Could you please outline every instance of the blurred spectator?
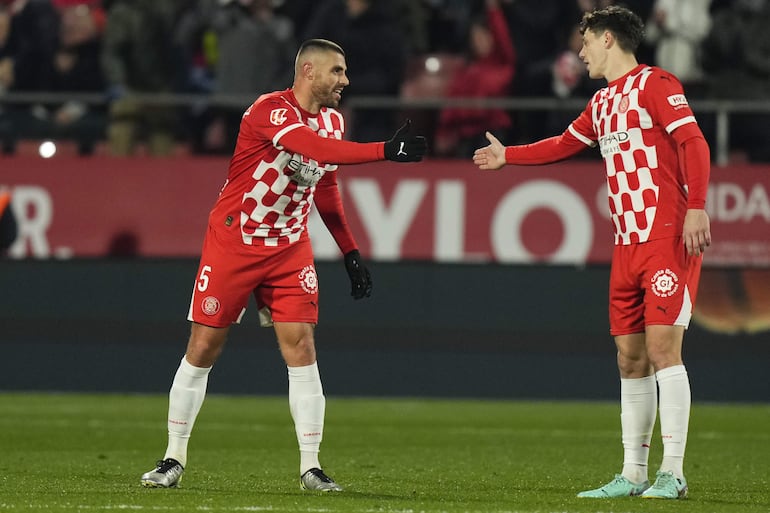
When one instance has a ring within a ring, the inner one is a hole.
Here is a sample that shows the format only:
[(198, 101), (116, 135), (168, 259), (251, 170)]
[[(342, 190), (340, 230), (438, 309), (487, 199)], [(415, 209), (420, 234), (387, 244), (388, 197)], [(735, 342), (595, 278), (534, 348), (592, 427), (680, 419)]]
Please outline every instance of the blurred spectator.
[(212, 93), (214, 89), (215, 66), (218, 57), (216, 36), (210, 26), (216, 10), (220, 8), (221, 4), (220, 0), (190, 0), (179, 10), (178, 19), (175, 25), (173, 38), (174, 44), (179, 50), (179, 57), (181, 61), (180, 80), (180, 91), (186, 93)]
[(646, 40), (655, 47), (655, 64), (676, 75), (683, 84), (689, 98), (703, 96), (703, 73), (700, 60), (700, 50), (702, 42), (710, 30), (711, 22), (709, 10), (710, 0), (656, 0), (651, 17), (646, 26)]
[(563, 48), (574, 25), (580, 21), (581, 14), (574, 3), (557, 0), (518, 0), (509, 4), (507, 12), (512, 35), (519, 58), (517, 65), (517, 76), (515, 80), (515, 91), (517, 95), (530, 96), (546, 96), (551, 88), (551, 66), (556, 56)]
[[(291, 20), (294, 26), (295, 34), (304, 34), (307, 26), (313, 16), (315, 8), (319, 2), (318, 0), (273, 0), (273, 4), (276, 13)], [(413, 0), (404, 0), (408, 2)]]
[(18, 234), (18, 228), (16, 219), (11, 206), (11, 191), (7, 188), (0, 185), (0, 254), (3, 254), (14, 242)]
[(607, 1), (598, 0), (606, 5), (619, 4), (630, 9), (639, 16), (643, 20), (648, 19), (651, 15), (654, 5), (654, 0), (629, 0)]
[[(0, 3), (0, 97), (3, 96), (12, 83), (13, 77), (13, 61), (6, 53), (8, 48), (8, 44), (10, 32), (11, 14), (6, 4)], [(2, 153), (13, 153), (13, 140), (9, 136), (12, 132), (12, 123), (6, 110), (0, 103), (0, 141), (2, 148)]]
[[(212, 27), (217, 37), (217, 56), (214, 91), (219, 94), (241, 94), (254, 95), (290, 87), (293, 81), (294, 59), (298, 46), (295, 40), (293, 24), (290, 19), (274, 13), (271, 0), (219, 0), (225, 6), (214, 15)], [(247, 105), (238, 109), (241, 114)]]
[[(389, 13), (387, 5), (381, 0), (330, 0), (317, 6), (303, 39), (318, 38), (330, 39), (345, 48), (350, 84), (343, 93), (343, 100), (357, 96), (376, 95), (397, 97), (404, 77), (407, 56), (401, 27)], [(367, 109), (357, 109), (350, 117), (352, 122), (346, 134), (350, 138), (362, 142), (387, 140), (397, 127), (393, 109)]]
[[(2, 9), (0, 9), (0, 94), (5, 91), (14, 92), (40, 92), (49, 89), (54, 77), (54, 56), (58, 46), (58, 14), (49, 0), (2, 0)], [(24, 120), (35, 114), (41, 107), (36, 105), (14, 105), (5, 108), (0, 114), (0, 137), (4, 153), (14, 153), (18, 136), (23, 135)]]
[(591, 90), (589, 89), (595, 85), (601, 84), (601, 81), (591, 81), (587, 74), (586, 66), (580, 58), (579, 53), (582, 47), (582, 36), (579, 29), (579, 25), (575, 25), (568, 39), (566, 48), (558, 54), (552, 65), (552, 93), (559, 98), (566, 98), (576, 96), (592, 95), (598, 88)]
[[(294, 26), (289, 18), (277, 14), (273, 11), (272, 0), (224, 0), (224, 7), (214, 15), (212, 26), (217, 37), (218, 58), (214, 91), (220, 94), (242, 94), (255, 95), (290, 87), (294, 76), (294, 59), (298, 46), (294, 36)], [(249, 105), (244, 105), (241, 112)]]
[[(499, 98), (508, 95), (514, 77), (516, 56), (506, 19), (498, 0), (486, 0), (486, 12), (480, 15), (471, 24), (468, 38), (469, 54), (467, 64), (456, 71), (450, 82), (447, 97)], [(485, 131), (489, 130), (498, 137), (508, 138), (507, 132), (511, 125), (511, 118), (505, 110), (498, 109), (465, 108), (447, 108), (441, 112), (433, 146), (436, 155), (448, 157), (470, 158), (476, 148), (486, 145)]]
[[(103, 32), (106, 20), (106, 13), (96, 0), (56, 0), (61, 9), (60, 46), (55, 57), (55, 73), (52, 90), (62, 93), (98, 93), (104, 91), (105, 85), (100, 61)], [(78, 101), (70, 101), (54, 108), (50, 115), (50, 121), (55, 127), (51, 137), (62, 136), (75, 138), (78, 143), (78, 150), (81, 155), (92, 153), (96, 142), (104, 138), (106, 119), (105, 109), (100, 106), (92, 107)]]
[[(101, 44), (101, 30), (104, 25), (104, 12), (95, 0), (55, 0), (54, 4), (57, 8), (60, 16), (59, 37), (59, 46), (54, 56), (53, 71), (47, 90), (53, 93), (101, 93), (104, 87), (99, 59)], [(72, 100), (65, 102), (41, 102), (32, 108), (19, 111), (14, 120), (14, 133), (34, 139), (76, 140), (79, 155), (88, 155), (92, 153), (97, 142), (104, 137), (105, 119), (104, 109), (100, 107), (93, 108), (81, 101)]]
[(109, 112), (108, 140), (111, 153), (115, 155), (131, 155), (144, 137), (150, 155), (168, 155), (171, 151), (175, 140), (176, 110), (170, 106), (142, 104), (133, 93), (171, 93), (178, 81), (178, 58), (177, 49), (173, 43), (174, 23), (177, 15), (176, 3), (170, 0), (115, 0), (109, 8), (103, 42), (102, 65), (111, 101)]
[[(293, 82), (294, 59), (298, 46), (295, 39), (293, 25), (289, 18), (275, 13), (271, 0), (220, 0), (221, 6), (214, 12), (209, 25), (209, 34), (213, 36), (214, 70), (213, 93), (224, 99), (228, 96), (254, 98), (264, 93), (289, 88)], [(234, 149), (243, 112), (249, 104), (226, 105), (204, 111), (199, 120), (199, 129), (193, 137), (195, 150), (201, 152), (220, 152), (231, 153)]]
[[(703, 44), (702, 52), (704, 69), (707, 75), (709, 97), (720, 99), (747, 99), (767, 102), (770, 96), (770, 5), (767, 0), (734, 0), (733, 4), (725, 5), (712, 13), (713, 25)], [(748, 112), (730, 115), (730, 135), (731, 147), (745, 152), (751, 161), (770, 162), (770, 147), (767, 143), (770, 138), (770, 116), (763, 113)]]
[[(607, 85), (604, 79), (591, 79), (588, 74), (584, 63), (578, 55), (582, 47), (582, 36), (577, 22), (573, 27), (564, 49), (556, 55), (551, 67), (552, 79), (552, 94), (558, 98), (589, 98), (598, 90)], [(550, 133), (557, 133), (572, 122), (579, 113), (581, 108), (574, 112), (559, 110), (555, 110), (548, 113), (549, 125), (548, 129)], [(599, 156), (594, 153), (585, 152), (585, 156)]]
[(7, 38), (0, 53), (0, 58), (6, 61), (5, 68), (12, 68), (4, 73), (3, 81), (7, 90), (22, 91), (44, 91), (50, 86), (54, 72), (54, 55), (58, 47), (58, 33), (59, 19), (56, 11), (50, 0), (2, 0), (11, 18), (5, 22), (9, 25)]
[(467, 48), (467, 35), (470, 29), (470, 21), (473, 13), (484, 7), (483, 0), (423, 0), (427, 13), (427, 26), (429, 45), (428, 51), (432, 53), (463, 53)]
[[(517, 97), (526, 96), (544, 97), (550, 95), (552, 90), (552, 66), (558, 54), (565, 48), (567, 39), (575, 24), (580, 21), (581, 13), (576, 3), (563, 0), (518, 0), (505, 5), (518, 58), (516, 73), (512, 90)], [(516, 114), (514, 122), (516, 128), (511, 139), (525, 141), (540, 139), (548, 135), (548, 118), (542, 111), (523, 111)]]
[(400, 23), (407, 55), (412, 56), (428, 53), (431, 49), (428, 28), (429, 10), (425, 2), (421, 2), (412, 0), (395, 0), (390, 3), (391, 7), (391, 13)]

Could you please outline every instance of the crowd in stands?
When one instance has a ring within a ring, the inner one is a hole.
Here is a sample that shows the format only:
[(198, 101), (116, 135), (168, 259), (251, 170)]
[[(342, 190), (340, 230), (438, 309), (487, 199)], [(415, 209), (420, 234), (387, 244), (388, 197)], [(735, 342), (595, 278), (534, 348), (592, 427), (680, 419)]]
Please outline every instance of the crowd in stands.
[[(228, 154), (234, 146), (242, 111), (259, 94), (292, 86), (294, 56), (301, 41), (318, 36), (336, 41), (345, 49), (350, 83), (342, 101), (366, 96), (445, 98), (516, 98), (541, 97), (586, 99), (604, 83), (589, 79), (578, 55), (582, 42), (577, 25), (583, 11), (615, 3), (610, 0), (0, 0), (0, 139), (3, 153), (13, 153), (20, 138), (74, 140), (81, 155), (90, 155), (101, 141), (112, 155), (131, 155), (140, 150), (153, 155), (168, 155), (181, 140), (195, 153)], [(640, 62), (662, 66), (680, 76), (689, 99), (770, 99), (770, 43), (770, 0), (628, 0), (621, 2), (647, 20), (646, 39), (638, 55)], [(513, 144), (560, 133), (578, 112), (446, 107), (420, 111), (415, 121), (429, 137), (433, 156), (466, 159), (483, 142), (486, 129)], [(383, 140), (393, 132), (405, 114), (391, 107), (348, 110), (348, 138), (359, 141)], [(732, 124), (732, 142), (753, 160), (770, 161), (766, 116), (745, 112)], [(7, 93), (55, 93), (54, 101), (2, 102)], [(142, 101), (149, 95), (193, 95), (200, 100), (183, 103)], [(713, 137), (714, 120), (706, 114), (700, 120), (707, 137)], [(87, 94), (103, 101), (76, 101)]]

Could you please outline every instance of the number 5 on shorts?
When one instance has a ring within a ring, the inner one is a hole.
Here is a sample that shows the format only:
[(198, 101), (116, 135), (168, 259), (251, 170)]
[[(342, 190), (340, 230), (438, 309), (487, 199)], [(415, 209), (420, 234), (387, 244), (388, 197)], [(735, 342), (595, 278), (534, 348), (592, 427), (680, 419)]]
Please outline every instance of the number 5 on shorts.
[(202, 267), (200, 275), (197, 281), (197, 287), (200, 292), (204, 292), (208, 287), (209, 282), (209, 278), (208, 273), (210, 273), (212, 269), (210, 265), (206, 265)]

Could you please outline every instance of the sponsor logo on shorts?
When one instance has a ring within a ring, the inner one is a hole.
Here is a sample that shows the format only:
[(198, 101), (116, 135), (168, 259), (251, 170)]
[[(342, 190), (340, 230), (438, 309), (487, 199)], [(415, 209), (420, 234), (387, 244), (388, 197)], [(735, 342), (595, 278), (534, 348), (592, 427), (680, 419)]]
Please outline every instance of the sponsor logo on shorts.
[(210, 316), (216, 315), (220, 311), (221, 305), (219, 301), (216, 297), (211, 296), (207, 296), (202, 300), (201, 306), (203, 313)]
[(318, 288), (317, 275), (313, 265), (308, 265), (302, 269), (298, 276), (300, 285), (305, 292), (309, 294), (317, 294)]
[(661, 269), (654, 274), (651, 280), (651, 289), (653, 293), (659, 297), (672, 297), (677, 291), (679, 286), (678, 283), (679, 280), (677, 275), (669, 269)]

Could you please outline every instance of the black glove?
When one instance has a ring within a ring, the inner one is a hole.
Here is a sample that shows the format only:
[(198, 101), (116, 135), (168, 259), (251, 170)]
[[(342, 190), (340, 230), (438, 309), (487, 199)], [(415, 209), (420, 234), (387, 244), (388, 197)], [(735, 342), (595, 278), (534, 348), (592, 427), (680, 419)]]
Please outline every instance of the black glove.
[(384, 155), (386, 159), (398, 162), (414, 162), (421, 161), (427, 150), (427, 143), (424, 136), (411, 135), (411, 120), (408, 119), (398, 130), (391, 139), (384, 144)]
[(371, 296), (372, 288), (372, 282), (370, 273), (363, 263), (361, 256), (358, 250), (352, 250), (344, 255), (344, 263), (351, 282), (351, 296), (356, 300)]

